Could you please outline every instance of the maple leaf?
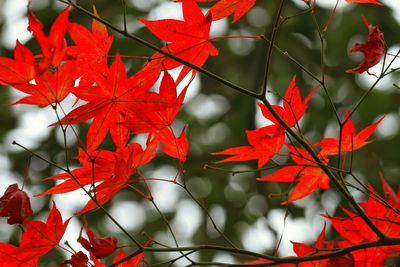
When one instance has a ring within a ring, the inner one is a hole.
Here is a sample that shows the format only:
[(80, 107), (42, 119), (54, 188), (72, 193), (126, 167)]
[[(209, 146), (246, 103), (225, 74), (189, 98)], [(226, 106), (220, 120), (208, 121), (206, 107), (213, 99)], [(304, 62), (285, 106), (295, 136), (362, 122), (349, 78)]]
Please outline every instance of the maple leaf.
[(65, 231), (70, 219), (67, 219), (64, 223), (60, 213), (54, 202), (52, 208), (48, 216), (46, 223), (39, 221), (33, 221), (27, 220), (25, 221), (26, 231), (22, 235), (20, 242), (20, 249), (24, 248), (30, 251), (30, 253), (34, 253), (39, 256), (47, 253), (57, 245), (61, 239)]
[(221, 0), (214, 5), (213, 5), (209, 12), (211, 12), (213, 20), (218, 20), (226, 17), (232, 14), (234, 15), (234, 17), (232, 21), (232, 23), (234, 23), (240, 18), (248, 12), (254, 4), (255, 4), (256, 0)]
[[(212, 13), (212, 17), (213, 21), (219, 20), (224, 18), (232, 14), (235, 15), (231, 23), (234, 23), (249, 11), (254, 4), (255, 4), (256, 0), (221, 0), (214, 4), (209, 11), (209, 13)], [(174, 0), (177, 2), (210, 2), (213, 0)]]
[(94, 118), (89, 128), (87, 135), (87, 148), (94, 150), (99, 146), (109, 131), (114, 142), (119, 147), (124, 147), (128, 138), (128, 129), (122, 123), (129, 112), (135, 115), (134, 111), (141, 112), (155, 111), (168, 108), (177, 104), (169, 103), (162, 99), (159, 94), (148, 91), (157, 78), (154, 74), (147, 71), (141, 71), (128, 79), (124, 66), (118, 53), (116, 59), (108, 71), (106, 79), (101, 73), (95, 72), (91, 73), (96, 85), (80, 86), (76, 87), (73, 92), (78, 98), (87, 101), (87, 103), (73, 110), (62, 119), (58, 124), (76, 124)]
[(19, 247), (10, 244), (4, 243), (0, 243), (0, 267), (8, 267), (12, 266), (19, 267), (37, 267), (38, 265), (38, 256), (33, 255), (29, 253), (25, 250), (26, 251), (20, 251)]
[[(348, 119), (348, 111), (346, 111), (345, 116), (345, 120), (347, 120), (343, 127), (342, 132), (341, 149), (341, 153), (354, 151), (370, 143), (370, 141), (366, 141), (372, 134), (383, 118), (380, 119), (376, 122), (367, 127), (362, 130), (357, 134), (355, 129), (354, 122), (350, 119)], [(326, 156), (339, 154), (339, 137), (337, 138), (326, 138), (314, 145), (322, 147), (320, 153)]]
[(379, 5), (383, 6), (384, 4), (376, 0), (346, 0), (346, 2), (350, 4), (353, 3), (366, 3)]
[[(139, 265), (143, 260), (144, 256), (144, 252), (141, 252), (132, 258), (124, 262), (117, 265), (115, 266), (118, 267), (138, 267)], [(120, 250), (113, 260), (112, 263), (115, 263), (127, 257), (126, 253), (122, 250)]]
[(358, 73), (360, 74), (372, 67), (377, 64), (380, 60), (385, 50), (385, 43), (383, 33), (378, 26), (372, 26), (368, 20), (363, 16), (362, 17), (365, 23), (368, 27), (368, 40), (365, 42), (360, 44), (356, 44), (350, 48), (350, 52), (352, 53), (356, 52), (360, 52), (364, 54), (364, 60), (357, 68), (350, 69), (345, 72), (352, 73)]
[[(309, 255), (319, 255), (325, 253), (318, 250), (323, 249), (328, 249), (333, 248), (333, 243), (329, 242), (326, 242), (325, 237), (325, 232), (326, 226), (325, 224), (314, 245), (312, 246), (302, 243), (295, 242), (291, 241), (293, 245), (293, 249), (297, 256), (301, 257)], [(328, 267), (329, 265), (330, 259), (324, 259), (322, 260), (318, 260), (312, 261), (302, 262), (297, 265), (299, 267)]]
[(246, 131), (246, 135), (247, 135), (250, 146), (242, 146), (230, 148), (222, 151), (211, 153), (214, 155), (229, 155), (230, 157), (216, 162), (216, 163), (231, 162), (241, 161), (258, 160), (258, 168), (263, 166), (277, 153), (278, 153), (283, 145), (285, 138), (284, 129), (281, 127), (270, 126), (266, 126), (255, 130), (251, 130)]
[(16, 46), (14, 50), (14, 60), (6, 57), (0, 57), (0, 84), (14, 85), (19, 84), (27, 83), (33, 79), (36, 75), (36, 69), (35, 60), (33, 55), (31, 51), (17, 40), (16, 42)]
[(64, 222), (63, 222), (62, 217), (55, 204), (53, 202), (53, 206), (49, 214), (46, 222), (25, 220), (26, 229), (22, 234), (19, 247), (7, 244), (0, 243), (0, 266), (4, 267), (13, 266), (22, 266), (32, 267), (37, 266), (38, 258), (51, 250), (56, 246), (57, 246), (63, 235), (70, 219)]
[(78, 75), (75, 70), (76, 66), (74, 62), (70, 62), (59, 67), (56, 72), (46, 71), (42, 74), (35, 78), (35, 83), (27, 83), (16, 85), (14, 85), (14, 88), (25, 93), (31, 95), (18, 100), (12, 104), (35, 104), (44, 107), (50, 105), (54, 103), (60, 103), (71, 91), (74, 87), (74, 82)]
[(7, 224), (22, 224), (26, 217), (30, 216), (33, 212), (30, 203), (29, 197), (26, 192), (20, 190), (17, 184), (11, 184), (6, 190), (4, 194), (0, 199), (0, 217), (8, 217)]
[[(69, 46), (67, 49), (67, 54), (78, 62), (81, 68), (93, 68), (98, 70), (103, 73), (107, 73), (107, 57), (113, 41), (114, 35), (108, 36), (108, 34), (106, 26), (93, 18), (92, 25), (92, 31), (90, 31), (81, 25), (76, 23), (69, 23), (68, 27), (68, 31), (76, 46)], [(94, 16), (99, 17), (95, 8), (94, 9)]]
[[(184, 21), (172, 19), (166, 19), (154, 21), (139, 19), (139, 21), (146, 25), (149, 30), (158, 38), (169, 43), (161, 49), (199, 67), (203, 66), (209, 56), (216, 56), (219, 52), (212, 44), (210, 38), (210, 30), (212, 19), (211, 12), (204, 15), (199, 7), (195, 2), (189, 1), (182, 2), (182, 9)], [(168, 58), (160, 53), (155, 53), (144, 67), (146, 69), (152, 69), (153, 72), (160, 72), (165, 68), (168, 70), (175, 68), (182, 64)], [(195, 71), (189, 67), (184, 66), (177, 79), (176, 83), (179, 84), (186, 75), (191, 71), (194, 76)]]
[(28, 18), (29, 24), (28, 29), (33, 35), (38, 42), (42, 51), (43, 61), (39, 63), (39, 68), (42, 72), (49, 67), (55, 67), (59, 66), (65, 55), (67, 50), (67, 44), (64, 36), (67, 30), (68, 24), (69, 7), (63, 10), (53, 23), (50, 30), (50, 34), (46, 36), (43, 31), (43, 25), (35, 16), (32, 11), (29, 2), (28, 9)]
[[(290, 145), (287, 145), (291, 158), (298, 165), (288, 166), (284, 167), (269, 175), (256, 179), (260, 181), (288, 182), (292, 183), (297, 181), (297, 183), (291, 192), (287, 201), (283, 202), (283, 204), (292, 202), (305, 197), (312, 193), (318, 188), (325, 189), (329, 189), (329, 178), (321, 168), (315, 162), (311, 155), (304, 150)], [(319, 156), (324, 163), (328, 163), (327, 159), (320, 154)]]
[(160, 149), (162, 151), (168, 155), (174, 158), (176, 158), (182, 163), (186, 162), (186, 158), (188, 149), (188, 142), (187, 138), (185, 134), (185, 128), (187, 127), (184, 127), (179, 137), (177, 139), (171, 129), (167, 128), (165, 128), (156, 134), (155, 138), (159, 140), (163, 145)]
[(87, 228), (87, 224), (85, 221), (86, 227), (86, 232), (89, 239), (89, 240), (86, 239), (82, 237), (82, 228), (80, 234), (77, 240), (87, 251), (91, 252), (96, 259), (99, 259), (104, 258), (108, 256), (114, 252), (117, 248), (117, 246), (118, 240), (114, 237), (103, 237), (95, 235), (93, 231), (88, 227)]
[[(300, 94), (298, 86), (296, 84), (296, 75), (292, 79), (290, 84), (286, 90), (285, 95), (283, 99), (283, 107), (277, 105), (273, 105), (274, 109), (277, 113), (290, 127), (294, 127), (303, 115), (312, 96), (319, 87), (319, 85), (312, 90), (309, 95), (302, 100)], [(264, 117), (272, 122), (276, 125), (279, 125), (279, 123), (263, 103), (258, 103)]]
[[(70, 173), (63, 173), (46, 178), (44, 180), (63, 180), (63, 182), (35, 196), (42, 196), (52, 194), (60, 194), (69, 192), (80, 189), (80, 185), (75, 181), (79, 181), (82, 186), (88, 185), (94, 182), (101, 182), (92, 192), (96, 192), (96, 199), (99, 204), (103, 204), (110, 200), (112, 197), (129, 184), (130, 177), (136, 172), (137, 168), (148, 163), (154, 158), (156, 149), (158, 145), (158, 141), (154, 139), (148, 142), (145, 151), (138, 143), (132, 143), (125, 147), (113, 152), (105, 150), (91, 152), (90, 158), (81, 150), (78, 157), (82, 167), (74, 170)], [(91, 199), (78, 214), (82, 214), (91, 210), (97, 208), (97, 204)]]
[[(379, 238), (371, 228), (366, 223), (361, 217), (346, 209), (342, 208), (342, 209), (347, 215), (347, 217), (332, 217), (328, 215), (324, 216), (331, 221), (333, 228), (346, 240), (337, 244), (342, 247), (350, 246), (356, 244), (379, 240)], [(389, 237), (400, 237), (400, 226), (398, 223), (400, 216), (397, 211), (393, 209), (395, 207), (389, 207), (383, 202), (376, 197), (378, 195), (370, 184), (369, 186), (370, 194), (366, 202), (358, 203), (364, 209), (365, 213), (383, 234)], [(351, 252), (354, 262), (359, 263), (354, 266), (366, 266), (370, 267), (377, 266), (382, 266), (382, 263), (388, 258), (396, 256), (400, 254), (400, 246), (389, 246), (375, 247)], [(392, 201), (394, 196), (393, 190), (382, 177), (382, 181), (385, 194), (384, 198), (388, 203)]]
[(153, 133), (159, 131), (168, 126), (172, 124), (183, 103), (187, 89), (190, 83), (184, 88), (178, 96), (176, 90), (176, 85), (173, 79), (167, 71), (164, 71), (164, 75), (161, 82), (159, 89), (159, 96), (163, 99), (168, 102), (175, 103), (175, 106), (161, 110), (155, 111), (144, 112), (139, 111), (135, 113), (131, 111), (127, 116), (125, 121), (122, 124), (131, 131), (135, 133)]
[(74, 253), (69, 260), (67, 260), (63, 261), (60, 265), (62, 266), (66, 266), (79, 267), (87, 267), (89, 260), (86, 254), (85, 254), (81, 251)]

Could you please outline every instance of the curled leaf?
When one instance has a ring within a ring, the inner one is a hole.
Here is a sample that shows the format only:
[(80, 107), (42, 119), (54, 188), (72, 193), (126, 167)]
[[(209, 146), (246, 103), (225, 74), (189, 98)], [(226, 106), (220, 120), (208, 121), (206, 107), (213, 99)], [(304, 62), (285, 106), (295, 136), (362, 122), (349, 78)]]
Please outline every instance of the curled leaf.
[(356, 52), (360, 52), (364, 54), (364, 60), (357, 68), (350, 69), (345, 72), (352, 73), (358, 73), (360, 74), (377, 64), (380, 60), (384, 52), (385, 48), (385, 44), (384, 40), (383, 33), (377, 26), (372, 26), (368, 20), (364, 16), (362, 17), (369, 30), (368, 36), (368, 40), (365, 42), (360, 44), (356, 44), (350, 48), (350, 52), (352, 53)]
[(19, 189), (17, 184), (11, 184), (7, 189), (4, 194), (0, 199), (0, 217), (8, 217), (7, 224), (22, 224), (27, 217), (33, 213), (30, 203), (29, 197), (27, 193)]
[(89, 240), (86, 239), (82, 237), (82, 230), (77, 240), (86, 250), (92, 253), (95, 258), (99, 259), (104, 258), (108, 256), (114, 252), (117, 248), (117, 244), (118, 240), (114, 237), (104, 237), (96, 236), (92, 230), (90, 228), (86, 227), (87, 237), (88, 235)]

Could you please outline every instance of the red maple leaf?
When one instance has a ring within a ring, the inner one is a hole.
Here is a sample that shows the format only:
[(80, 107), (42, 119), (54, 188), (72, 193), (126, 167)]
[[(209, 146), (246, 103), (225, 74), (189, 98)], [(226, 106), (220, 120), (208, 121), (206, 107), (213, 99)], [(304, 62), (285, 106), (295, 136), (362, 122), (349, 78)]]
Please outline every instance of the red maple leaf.
[(75, 109), (65, 116), (59, 123), (62, 124), (76, 124), (93, 118), (93, 122), (90, 125), (87, 135), (87, 148), (94, 150), (99, 146), (109, 131), (114, 142), (118, 147), (124, 147), (128, 138), (128, 129), (122, 124), (129, 112), (135, 113), (154, 111), (165, 109), (176, 105), (176, 103), (169, 103), (158, 94), (148, 91), (157, 78), (154, 74), (148, 71), (141, 71), (131, 77), (127, 77), (124, 65), (118, 53), (115, 60), (108, 71), (106, 79), (100, 72), (92, 72), (91, 75), (96, 84), (83, 85), (76, 87), (73, 92), (77, 97), (88, 102), (85, 104)]
[[(63, 182), (36, 196), (42, 196), (52, 194), (60, 194), (70, 192), (81, 188), (77, 181), (83, 186), (91, 184), (94, 182), (102, 182), (91, 191), (96, 193), (96, 199), (99, 204), (103, 204), (108, 201), (121, 190), (129, 185), (130, 178), (137, 170), (137, 168), (148, 163), (154, 158), (156, 149), (158, 145), (158, 140), (152, 140), (147, 143), (147, 148), (143, 151), (141, 146), (136, 143), (132, 143), (125, 147), (113, 152), (105, 150), (98, 151), (94, 151), (90, 153), (91, 160), (85, 152), (81, 151), (78, 157), (82, 167), (72, 171), (72, 176), (68, 173), (63, 173), (46, 178), (46, 180), (63, 180)], [(78, 214), (82, 214), (91, 210), (97, 208), (97, 204), (91, 199)]]
[(182, 163), (186, 162), (186, 158), (188, 149), (188, 142), (187, 138), (185, 134), (185, 128), (187, 127), (184, 127), (179, 137), (177, 138), (174, 134), (170, 128), (165, 128), (156, 134), (155, 137), (157, 139), (161, 142), (162, 145), (160, 149), (162, 151), (168, 155), (179, 160)]
[(346, 0), (346, 2), (350, 4), (353, 3), (366, 3), (380, 5), (382, 6), (385, 5), (380, 2), (376, 0)]
[[(144, 252), (142, 252), (132, 258), (120, 264), (116, 265), (116, 267), (138, 267), (139, 265), (143, 260), (144, 256)], [(120, 250), (113, 260), (112, 263), (115, 263), (124, 258), (127, 257), (126, 253), (122, 250)]]
[[(342, 209), (347, 215), (347, 217), (332, 217), (326, 214), (326, 216), (331, 222), (334, 228), (345, 240), (336, 244), (340, 246), (344, 247), (365, 242), (375, 241), (380, 238), (375, 233), (365, 222), (361, 217), (346, 209), (342, 208)], [(366, 202), (359, 203), (359, 205), (363, 207), (365, 213), (370, 219), (380, 230), (384, 234), (389, 237), (400, 237), (400, 226), (398, 223), (400, 216), (396, 210), (397, 206), (389, 207), (383, 202), (376, 197), (378, 195), (371, 185), (369, 185), (370, 195)], [(400, 246), (384, 246), (358, 250), (350, 253), (357, 264), (354, 266), (366, 266), (370, 267), (377, 266), (382, 266), (382, 263), (387, 259), (391, 257), (398, 256), (400, 253)], [(398, 198), (391, 187), (382, 179), (385, 196), (384, 197), (388, 203), (392, 202)]]
[(55, 204), (53, 202), (53, 206), (48, 216), (46, 223), (39, 221), (33, 221), (25, 220), (26, 229), (22, 234), (19, 247), (7, 244), (0, 243), (0, 267), (13, 266), (37, 266), (38, 258), (39, 257), (47, 253), (56, 246), (57, 246), (63, 235), (70, 219), (64, 222), (63, 222), (62, 217)]
[(46, 36), (43, 31), (43, 25), (36, 17), (33, 13), (31, 9), (29, 3), (28, 8), (28, 15), (29, 23), (28, 30), (31, 31), (35, 38), (38, 42), (42, 51), (41, 55), (44, 59), (39, 64), (39, 69), (42, 71), (46, 70), (49, 67), (55, 67), (59, 66), (65, 55), (67, 50), (67, 44), (64, 36), (67, 30), (68, 24), (69, 6), (61, 12), (52, 25), (50, 30), (50, 34)]
[(27, 83), (33, 79), (36, 75), (36, 69), (35, 60), (33, 55), (31, 51), (17, 40), (16, 42), (16, 46), (14, 50), (14, 60), (6, 57), (0, 57), (0, 84), (14, 85), (19, 84)]
[(11, 184), (6, 190), (4, 194), (0, 199), (0, 217), (8, 217), (7, 224), (22, 224), (26, 217), (30, 216), (33, 212), (30, 203), (29, 197), (26, 192), (22, 191), (17, 184)]
[[(294, 76), (290, 84), (286, 90), (285, 95), (283, 98), (283, 107), (277, 105), (273, 105), (274, 109), (278, 114), (290, 127), (294, 127), (303, 115), (312, 96), (319, 87), (319, 85), (312, 90), (309, 95), (302, 100), (300, 94), (298, 86), (296, 84), (296, 76)], [(263, 103), (258, 103), (264, 117), (272, 122), (276, 125), (279, 125), (279, 123)]]
[(16, 246), (10, 244), (4, 243), (0, 243), (0, 267), (20, 266), (27, 267), (37, 267), (38, 265), (38, 256), (32, 254), (27, 250), (22, 251)]
[[(329, 178), (321, 168), (315, 162), (311, 155), (304, 150), (290, 145), (287, 145), (291, 158), (297, 165), (283, 167), (271, 174), (257, 179), (257, 180), (262, 181), (285, 182), (291, 182), (289, 183), (297, 182), (296, 186), (292, 190), (287, 201), (282, 203), (289, 203), (307, 196), (313, 192), (318, 188), (327, 189), (329, 188)], [(327, 164), (327, 159), (319, 155), (323, 162)]]
[[(345, 116), (345, 120), (347, 120), (343, 127), (342, 132), (341, 149), (341, 153), (354, 151), (370, 143), (370, 141), (366, 141), (372, 134), (376, 128), (383, 119), (383, 117), (376, 122), (367, 127), (362, 130), (357, 134), (355, 129), (354, 122), (350, 119), (348, 119), (348, 113), (346, 110)], [(335, 155), (339, 153), (339, 137), (337, 138), (326, 138), (315, 144), (321, 147), (320, 153), (326, 156), (331, 155)]]
[(216, 163), (258, 160), (258, 166), (259, 168), (265, 165), (274, 155), (278, 153), (283, 145), (285, 138), (284, 129), (281, 127), (270, 126), (266, 126), (255, 130), (250, 130), (246, 131), (246, 132), (250, 146), (242, 146), (230, 148), (222, 151), (211, 153), (214, 155), (228, 155), (231, 156)]
[(51, 71), (47, 70), (42, 74), (35, 78), (35, 83), (25, 83), (17, 85), (14, 85), (14, 88), (30, 95), (17, 101), (12, 104), (35, 104), (44, 107), (50, 105), (54, 103), (59, 103), (70, 93), (74, 86), (75, 79), (76, 79), (78, 74), (75, 69), (77, 64), (70, 62), (59, 67), (56, 72)]
[(184, 88), (178, 96), (176, 90), (176, 85), (173, 79), (167, 71), (164, 71), (164, 75), (162, 79), (161, 84), (159, 88), (159, 96), (166, 101), (171, 103), (175, 103), (175, 106), (161, 110), (155, 111), (143, 112), (139, 110), (137, 112), (131, 111), (127, 116), (126, 120), (122, 124), (131, 131), (135, 133), (153, 133), (159, 131), (168, 126), (172, 124), (183, 103), (187, 89), (189, 84)]
[[(256, 0), (221, 0), (214, 4), (208, 12), (212, 13), (212, 17), (213, 21), (219, 20), (224, 18), (232, 14), (234, 15), (232, 22), (233, 23), (235, 22), (249, 11), (254, 4), (255, 4)], [(214, 0), (176, 0), (176, 2), (210, 2)]]
[[(79, 63), (79, 68), (94, 68), (103, 73), (107, 73), (107, 59), (109, 50), (111, 47), (114, 36), (108, 36), (108, 34), (106, 26), (93, 18), (92, 25), (92, 31), (90, 31), (81, 25), (76, 23), (69, 23), (68, 28), (68, 32), (75, 44), (75, 46), (69, 46), (67, 49), (67, 54)], [(94, 14), (98, 17), (96, 9), (94, 7)]]
[[(184, 21), (172, 19), (166, 19), (154, 21), (139, 19), (156, 37), (169, 43), (161, 49), (199, 67), (203, 66), (209, 56), (216, 56), (219, 52), (212, 44), (210, 40), (210, 30), (212, 19), (211, 12), (204, 15), (199, 7), (195, 2), (189, 1), (184, 1), (182, 7)], [(168, 58), (160, 53), (155, 53), (149, 62), (144, 68), (151, 69), (155, 72), (160, 72), (165, 68), (168, 70), (175, 68), (182, 64)], [(179, 84), (182, 80), (191, 70), (191, 68), (184, 66), (175, 83)], [(192, 70), (193, 74), (196, 73)]]
[(249, 11), (251, 7), (255, 4), (256, 0), (221, 0), (215, 4), (210, 10), (209, 12), (211, 12), (213, 20), (218, 20), (226, 17), (232, 14), (234, 15), (232, 22), (233, 23), (235, 22)]
[(372, 26), (366, 18), (363, 15), (362, 17), (365, 23), (368, 27), (369, 32), (368, 35), (368, 39), (365, 43), (357, 44), (350, 48), (350, 53), (356, 52), (360, 52), (364, 54), (364, 60), (357, 68), (350, 69), (345, 72), (352, 73), (362, 73), (372, 67), (377, 64), (380, 60), (385, 50), (385, 43), (383, 33), (378, 26)]
[[(295, 242), (292, 241), (293, 247), (293, 249), (297, 256), (301, 257), (309, 255), (316, 255), (323, 254), (324, 252), (320, 250), (333, 248), (333, 243), (331, 242), (327, 242), (325, 238), (325, 232), (326, 226), (325, 224), (315, 243), (313, 246), (311, 246), (307, 244)], [(299, 267), (329, 267), (330, 259), (325, 259), (321, 260), (316, 260), (312, 261), (302, 262), (297, 265)]]
[(117, 246), (118, 240), (114, 237), (103, 237), (95, 235), (93, 231), (88, 227), (87, 226), (87, 222), (85, 222), (86, 226), (85, 227), (87, 235), (89, 239), (88, 240), (82, 237), (82, 228), (77, 240), (87, 251), (91, 252), (96, 259), (101, 259), (106, 257), (113, 253), (117, 248)]

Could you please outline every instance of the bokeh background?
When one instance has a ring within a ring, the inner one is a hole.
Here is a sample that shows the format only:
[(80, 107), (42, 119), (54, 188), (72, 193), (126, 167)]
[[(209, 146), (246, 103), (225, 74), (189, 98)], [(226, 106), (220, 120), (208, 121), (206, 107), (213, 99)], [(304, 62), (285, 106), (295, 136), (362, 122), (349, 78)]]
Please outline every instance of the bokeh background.
[[(188, 125), (187, 132), (190, 144), (188, 160), (184, 167), (188, 186), (193, 194), (208, 210), (224, 233), (238, 246), (254, 251), (273, 253), (280, 237), (282, 241), (278, 249), (280, 255), (293, 255), (290, 240), (300, 242), (313, 242), (324, 225), (323, 213), (335, 214), (341, 204), (346, 206), (334, 189), (316, 193), (287, 207), (280, 205), (289, 189), (289, 185), (257, 182), (255, 178), (267, 173), (258, 171), (233, 175), (227, 172), (203, 168), (222, 158), (209, 154), (226, 148), (247, 144), (245, 130), (258, 128), (267, 124), (258, 111), (255, 100), (244, 96), (209, 78), (198, 74), (192, 84), (174, 127), (180, 131), (184, 125)], [(64, 158), (62, 131), (49, 125), (57, 119), (50, 107), (43, 109), (26, 105), (9, 106), (22, 94), (2, 86), (0, 93), (0, 194), (12, 183), (22, 184), (26, 176), (26, 190), (31, 196), (41, 192), (54, 184), (40, 180), (59, 171), (33, 156), (28, 169), (29, 153), (11, 144), (15, 140), (44, 157), (63, 164)], [(361, 18), (361, 14), (384, 32), (388, 52), (393, 55), (399, 49), (400, 7), (397, 0), (381, 0), (386, 6), (347, 4), (344, 0), (340, 0), (336, 13), (325, 36), (325, 71), (327, 87), (334, 102), (341, 113), (351, 108), (375, 80), (375, 76), (349, 74), (344, 72), (362, 62), (362, 54), (349, 54), (349, 47), (366, 40), (367, 28)], [(354, 115), (357, 131), (385, 116), (372, 138), (375, 142), (355, 152), (354, 171), (361, 180), (372, 185), (380, 191), (379, 172), (397, 189), (399, 185), (400, 165), (399, 112), (400, 90), (392, 85), (399, 83), (399, 75), (395, 73), (380, 83)], [(171, 224), (181, 245), (208, 244), (226, 245), (200, 207), (180, 188), (170, 183), (150, 182), (151, 188), (157, 204)], [(204, 68), (252, 91), (259, 91), (262, 84), (267, 44), (253, 39), (221, 39), (213, 43), (219, 50), (220, 56), (208, 60)], [(173, 245), (172, 239), (165, 224), (152, 205), (129, 190), (123, 190), (106, 207), (125, 228), (144, 242), (148, 239), (143, 232), (160, 242)], [(276, 43), (282, 50), (287, 51), (311, 72), (320, 75), (320, 41), (311, 15), (307, 14), (287, 20), (280, 28)], [(11, 57), (17, 38), (34, 50), (38, 48), (27, 28), (27, 0), (0, 0), (0, 55)], [(258, 0), (254, 8), (234, 25), (227, 19), (216, 22), (211, 35), (270, 35), (278, 1)], [(182, 18), (180, 4), (161, 0), (127, 0), (127, 14), (128, 30), (157, 45), (163, 46), (137, 19)], [(283, 94), (295, 74), (303, 97), (316, 85), (315, 81), (275, 49), (271, 65), (268, 97), (272, 103), (280, 103), (276, 93)], [(302, 130), (313, 143), (327, 136), (336, 137), (338, 126), (322, 90), (318, 90), (310, 102), (308, 110), (301, 122)], [(51, 203), (54, 199), (65, 218), (71, 216), (88, 201), (81, 191), (59, 196), (31, 198), (36, 219), (46, 219)], [(98, 0), (88, 1), (76, 1), (89, 10), (95, 5), (101, 17), (122, 28), (123, 24), (123, 1)], [(160, 154), (154, 162), (141, 171), (148, 177), (174, 179), (178, 163)], [(65, 5), (53, 0), (32, 0), (33, 11), (48, 30), (52, 22)], [(120, 231), (98, 210), (87, 215), (91, 227), (102, 234), (118, 236), (121, 245), (130, 245)], [(152, 51), (116, 33), (111, 55), (118, 51), (124, 55), (151, 55)], [(315, 15), (320, 27), (324, 27), (336, 1), (332, 0), (318, 0)], [(208, 251), (193, 255), (197, 259), (232, 262), (244, 260), (225, 253)], [(20, 228), (6, 225), (2, 218), (0, 231), (1, 241), (18, 244)], [(81, 226), (75, 217), (70, 223), (64, 240), (68, 240), (77, 251), (82, 248), (75, 242)], [(42, 266), (54, 266), (67, 256), (60, 250), (55, 250), (41, 260)], [(302, 0), (292, 0), (285, 6), (284, 17), (296, 14), (307, 8)], [(218, 165), (229, 170), (247, 170), (256, 168), (255, 162)], [(70, 20), (90, 27), (91, 19), (72, 9), (70, 15)], [(143, 65), (144, 60), (125, 60), (131, 74)], [(68, 131), (68, 147), (71, 154), (76, 155), (76, 137)], [(160, 261), (176, 254), (149, 255), (149, 261)], [(84, 137), (87, 125), (75, 128)], [(75, 100), (71, 96), (63, 106), (69, 107)], [(379, 73), (382, 64), (378, 64), (370, 72)], [(133, 140), (143, 143), (146, 136), (137, 136)], [(360, 200), (365, 197), (355, 190), (354, 195)], [(328, 236), (335, 239), (335, 233), (329, 230)], [(175, 265), (182, 266), (186, 263), (183, 259)], [(393, 67), (400, 67), (397, 59)]]

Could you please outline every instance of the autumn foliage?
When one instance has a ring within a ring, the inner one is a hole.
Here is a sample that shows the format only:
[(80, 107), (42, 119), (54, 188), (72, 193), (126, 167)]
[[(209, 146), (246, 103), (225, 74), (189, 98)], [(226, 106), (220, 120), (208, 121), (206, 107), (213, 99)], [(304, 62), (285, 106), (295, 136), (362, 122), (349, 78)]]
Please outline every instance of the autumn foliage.
[[(187, 258), (193, 267), (200, 263), (190, 257), (190, 251), (212, 250), (229, 252), (237, 256), (239, 266), (384, 266), (386, 261), (400, 254), (400, 228), (399, 221), (400, 195), (381, 177), (382, 191), (369, 185), (359, 185), (366, 193), (366, 200), (357, 203), (350, 190), (344, 174), (352, 174), (353, 153), (372, 142), (371, 136), (385, 117), (356, 126), (352, 118), (356, 109), (344, 109), (339, 112), (332, 103), (339, 127), (336, 136), (310, 140), (303, 134), (301, 122), (315, 93), (325, 89), (325, 80), (313, 77), (313, 88), (299, 88), (295, 74), (280, 98), (282, 104), (272, 105), (266, 96), (266, 87), (258, 94), (225, 81), (231, 89), (257, 100), (257, 106), (263, 117), (264, 126), (245, 131), (247, 138), (240, 147), (227, 145), (223, 150), (212, 152), (216, 164), (246, 162), (256, 162), (258, 171), (254, 178), (254, 183), (291, 183), (291, 189), (281, 204), (287, 206), (314, 193), (335, 188), (349, 204), (336, 215), (327, 213), (322, 215), (339, 237), (333, 240), (326, 236), (327, 227), (324, 228), (313, 245), (292, 241), (295, 256), (289, 257), (254, 253), (234, 247), (227, 238), (227, 247), (214, 246), (210, 243), (189, 248), (166, 247), (149, 237), (146, 243), (139, 242), (135, 235), (127, 232), (114, 221), (127, 238), (124, 242), (112, 236), (105, 236), (92, 230), (94, 222), (83, 219), (87, 213), (103, 212), (112, 217), (103, 206), (125, 189), (152, 203), (153, 196), (147, 181), (154, 178), (145, 176), (140, 170), (162, 154), (172, 158), (179, 171), (174, 179), (166, 181), (185, 188), (178, 180), (184, 176), (190, 143), (186, 133), (191, 129), (185, 125), (176, 130), (174, 122), (185, 102), (185, 96), (193, 79), (199, 71), (209, 75), (202, 67), (209, 60), (217, 60), (221, 52), (214, 40), (230, 36), (210, 37), (210, 29), (215, 21), (228, 18), (231, 24), (237, 23), (255, 4), (256, 0), (179, 0), (177, 5), (181, 5), (183, 20), (171, 19), (152, 20), (138, 19), (154, 36), (166, 44), (160, 48), (148, 44), (155, 52), (147, 57), (147, 62), (135, 73), (129, 75), (125, 63), (131, 60), (118, 52), (114, 54), (110, 53), (116, 33), (147, 43), (123, 30), (112, 32), (108, 23), (103, 21), (95, 8), (91, 11), (85, 10), (93, 18), (91, 28), (69, 20), (70, 12), (82, 11), (81, 7), (71, 2), (53, 22), (49, 32), (45, 32), (41, 22), (28, 5), (29, 30), (40, 48), (40, 52), (36, 54), (17, 40), (13, 58), (0, 57), (0, 83), (27, 95), (10, 105), (25, 104), (54, 109), (60, 118), (50, 126), (65, 129), (90, 122), (87, 133), (78, 135), (79, 145), (74, 152), (79, 166), (71, 170), (68, 164), (57, 165), (59, 173), (44, 178), (41, 182), (52, 186), (43, 192), (36, 192), (35, 198), (81, 190), (88, 202), (74, 214), (82, 223), (82, 229), (75, 237), (84, 249), (76, 251), (70, 248), (64, 248), (69, 254), (59, 266), (150, 266), (155, 263), (146, 260), (146, 253), (180, 252), (177, 257), (165, 264), (172, 264), (180, 258)], [(16, 184), (8, 185), (0, 201), (0, 216), (7, 218), (7, 224), (17, 224), (21, 231), (19, 246), (0, 242), (0, 266), (39, 266), (41, 257), (57, 247), (64, 247), (60, 242), (71, 218), (64, 218), (54, 202), (45, 222), (32, 219), (31, 201), (36, 201)], [(356, 75), (368, 71), (385, 57), (386, 46), (382, 31), (363, 17), (368, 30), (365, 42), (351, 47), (349, 52), (361, 52), (365, 57), (357, 68), (342, 71)], [(349, 5), (370, 4), (371, 9), (384, 4), (374, 0), (348, 1)], [(64, 99), (72, 95), (76, 100), (70, 112), (63, 113)], [(263, 36), (251, 36), (257, 40), (267, 40), (269, 51), (276, 50), (273, 33), (270, 40)], [(145, 147), (131, 140), (136, 134), (147, 134)], [(315, 1), (302, 1), (303, 9), (312, 12), (316, 7)], [(285, 1), (280, 1), (275, 28), (279, 25)], [(176, 79), (171, 76), (170, 70), (182, 67)], [(104, 145), (112, 140), (114, 149)], [(280, 159), (287, 160), (288, 164), (278, 164)], [(378, 80), (389, 74), (383, 71)], [(271, 167), (272, 172), (260, 172)], [(202, 4), (209, 8), (205, 13)], [(177, 86), (182, 86), (183, 90), (177, 91)], [(209, 76), (221, 82), (221, 78)]]

